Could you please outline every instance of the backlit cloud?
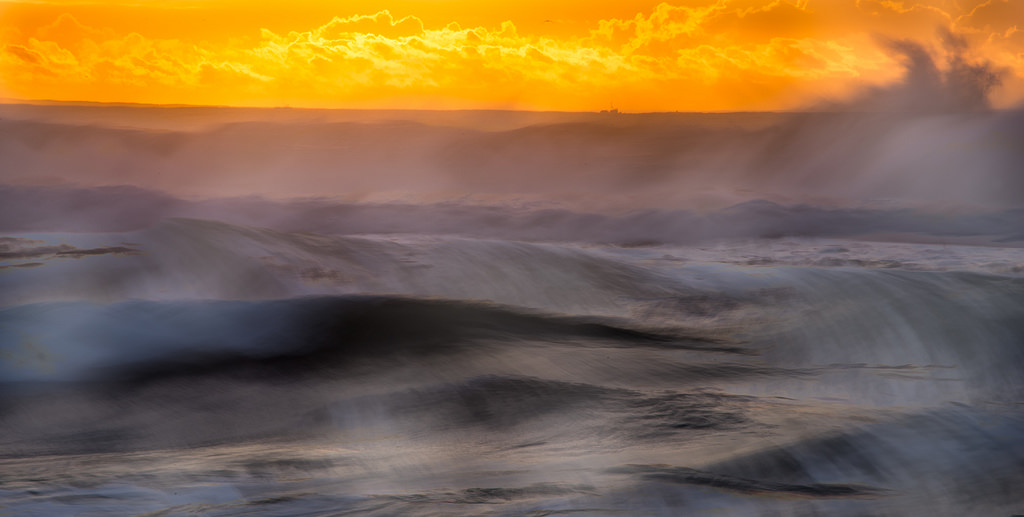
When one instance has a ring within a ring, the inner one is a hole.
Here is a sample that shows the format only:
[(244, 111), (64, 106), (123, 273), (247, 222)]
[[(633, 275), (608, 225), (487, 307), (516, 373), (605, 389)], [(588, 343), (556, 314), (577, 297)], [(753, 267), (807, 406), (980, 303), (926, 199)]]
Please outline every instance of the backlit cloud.
[[(992, 0), (973, 3), (860, 0), (718, 0), (663, 3), (629, 17), (585, 20), (586, 28), (569, 34), (520, 29), (529, 21), (508, 20), (473, 27), (456, 18), (443, 23), (426, 23), (428, 13), (397, 13), (390, 10), (340, 14), (319, 24), (288, 32), (256, 24), (214, 38), (184, 29), (171, 37), (140, 23), (138, 32), (82, 22), (71, 4), (47, 7), (63, 11), (51, 18), (25, 16), (36, 4), (17, 4), (19, 17), (0, 10), (0, 21), (8, 20), (0, 34), (0, 94), (10, 98), (170, 103), (352, 107), (508, 107), (577, 110), (601, 109), (612, 103), (630, 111), (783, 109), (810, 105), (824, 98), (843, 98), (863, 89), (901, 79), (900, 59), (878, 43), (879, 39), (919, 41), (927, 52), (945, 53), (939, 29), (960, 34), (975, 54), (964, 58), (988, 60), (1004, 72), (1009, 93), (1001, 97), (1003, 105), (1020, 99), (1019, 85), (1024, 74), (1024, 28), (1012, 23), (1021, 3)], [(143, 8), (109, 5), (122, 27), (131, 25), (124, 17), (158, 14), (175, 2)], [(210, 9), (208, 23), (215, 23), (227, 12), (194, 4), (192, 10)]]

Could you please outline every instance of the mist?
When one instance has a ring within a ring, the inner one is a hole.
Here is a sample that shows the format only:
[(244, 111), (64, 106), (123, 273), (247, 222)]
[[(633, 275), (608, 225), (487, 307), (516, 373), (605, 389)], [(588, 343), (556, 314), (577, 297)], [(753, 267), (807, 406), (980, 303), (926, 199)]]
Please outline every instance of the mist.
[(972, 61), (965, 43), (957, 34), (941, 33), (945, 57), (942, 64), (922, 45), (913, 41), (883, 40), (879, 43), (903, 60), (906, 69), (902, 83), (866, 90), (848, 102), (819, 102), (804, 112), (703, 114), (689, 113), (572, 113), (355, 111), (117, 106), (0, 106), (0, 180), (5, 184), (86, 188), (129, 185), (191, 200), (256, 196), (279, 200), (298, 197), (364, 203), (451, 203), (500, 205), (539, 203), (592, 213), (643, 209), (718, 209), (757, 198), (778, 203), (835, 206), (893, 205), (901, 208), (940, 207), (1010, 208), (1024, 204), (1024, 181), (1020, 165), (1024, 159), (1024, 111), (988, 109), (988, 96), (999, 86), (1002, 72), (985, 62)]
[(0, 104), (0, 507), (21, 515), (307, 515), (705, 515), (1020, 515), (1024, 457), (1024, 379), (1024, 110), (992, 110), (988, 101), (1006, 74), (973, 56), (961, 36), (939, 32), (938, 45), (878, 38), (906, 67), (902, 81), (845, 99), (810, 99), (804, 111), (780, 113), (574, 113), (494, 111), (367, 111), (77, 104)]

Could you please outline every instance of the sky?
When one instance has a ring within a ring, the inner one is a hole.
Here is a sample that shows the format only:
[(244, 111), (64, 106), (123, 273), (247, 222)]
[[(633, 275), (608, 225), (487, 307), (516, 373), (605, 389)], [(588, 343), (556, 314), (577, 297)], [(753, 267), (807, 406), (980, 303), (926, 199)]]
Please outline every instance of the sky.
[(906, 80), (908, 48), (925, 50), (939, 69), (966, 62), (994, 71), (999, 86), (989, 98), (995, 108), (1015, 107), (1024, 102), (1024, 0), (674, 0), (670, 2), (587, 0), (289, 0), (34, 0), (0, 2), (0, 97), (12, 101), (48, 100), (133, 103), (330, 108), (484, 109), (591, 111), (614, 108), (629, 112), (670, 111), (751, 111), (805, 109), (861, 95), (865, 91)]

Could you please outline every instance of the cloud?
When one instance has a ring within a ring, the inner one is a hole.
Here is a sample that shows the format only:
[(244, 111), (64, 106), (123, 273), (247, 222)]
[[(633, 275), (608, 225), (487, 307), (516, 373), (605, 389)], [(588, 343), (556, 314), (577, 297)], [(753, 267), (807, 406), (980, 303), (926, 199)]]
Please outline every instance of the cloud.
[(632, 19), (625, 20), (617, 19), (601, 20), (592, 34), (596, 41), (606, 40), (614, 46), (620, 46), (624, 52), (634, 52), (645, 47), (663, 42), (674, 41), (684, 38), (692, 38), (702, 31), (703, 24), (718, 11), (725, 8), (725, 2), (718, 1), (705, 6), (697, 7), (675, 6), (665, 3), (660, 4), (646, 17), (640, 12)]
[(1015, 28), (1024, 28), (1024, 3), (1010, 0), (988, 0), (974, 7), (968, 14), (961, 16), (957, 21), (959, 27), (994, 33), (1004, 33), (1008, 30)]
[[(491, 26), (429, 25), (413, 14), (399, 16), (389, 11), (338, 17), (304, 31), (277, 32), (253, 27), (251, 32), (215, 42), (190, 38), (186, 32), (174, 40), (87, 26), (67, 13), (40, 27), (17, 26), (0, 34), (0, 74), (9, 96), (76, 100), (352, 107), (392, 106), (417, 99), (432, 100), (434, 107), (481, 107), (506, 106), (573, 110), (605, 108), (610, 100), (630, 110), (780, 109), (804, 106), (820, 96), (845, 96), (865, 85), (878, 85), (897, 80), (900, 51), (887, 54), (867, 34), (877, 33), (886, 41), (934, 37), (935, 26), (965, 25), (958, 33), (1012, 77), (1024, 77), (1024, 59), (1012, 27), (985, 34), (994, 1), (957, 10), (921, 2), (776, 0), (697, 0), (660, 4), (631, 18), (595, 19), (587, 32), (555, 36), (525, 31), (511, 20)], [(961, 66), (956, 73), (965, 78), (980, 71)]]

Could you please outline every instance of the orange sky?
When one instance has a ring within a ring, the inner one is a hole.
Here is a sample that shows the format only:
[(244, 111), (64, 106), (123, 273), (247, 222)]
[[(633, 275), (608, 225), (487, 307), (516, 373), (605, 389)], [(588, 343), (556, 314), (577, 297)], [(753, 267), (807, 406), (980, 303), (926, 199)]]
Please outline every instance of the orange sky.
[(491, 1), (465, 0), (37, 0), (0, 2), (0, 98), (80, 101), (359, 108), (485, 108), (597, 110), (614, 106), (625, 111), (720, 110), (774, 110), (806, 107), (820, 98), (840, 99), (866, 86), (898, 81), (902, 73), (900, 61), (877, 44), (884, 38), (914, 39), (928, 47), (941, 65), (944, 51), (937, 32), (944, 27), (964, 36), (970, 44), (969, 60), (987, 61), (1004, 70), (1003, 85), (993, 100), (1001, 108), (1024, 101), (1024, 0), (676, 0), (672, 1), (542, 0)]

